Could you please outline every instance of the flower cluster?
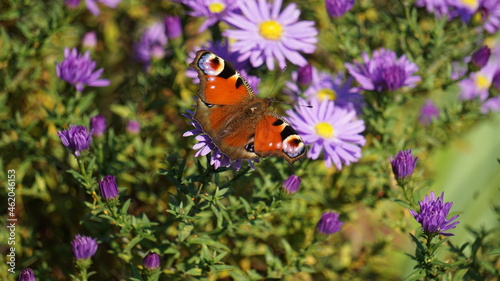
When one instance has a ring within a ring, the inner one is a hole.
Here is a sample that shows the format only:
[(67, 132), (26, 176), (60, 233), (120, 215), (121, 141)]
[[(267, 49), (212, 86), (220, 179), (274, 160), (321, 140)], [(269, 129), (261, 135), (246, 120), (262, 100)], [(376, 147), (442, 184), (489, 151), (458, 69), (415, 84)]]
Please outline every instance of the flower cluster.
[[(365, 143), (365, 139), (360, 133), (364, 131), (365, 127), (363, 120), (357, 120), (355, 110), (346, 109), (336, 106), (334, 101), (327, 99), (320, 101), (317, 99), (311, 99), (310, 104), (312, 108), (296, 106), (294, 110), (287, 110), (288, 119), (303, 139), (306, 144), (310, 145), (310, 149), (307, 156), (312, 159), (317, 159), (323, 151), (327, 168), (334, 164), (339, 171), (343, 165), (348, 165), (352, 162), (356, 162), (361, 156), (361, 148)], [(299, 100), (299, 104), (306, 104), (304, 100)]]
[[(363, 97), (356, 88), (352, 88), (352, 76), (345, 79), (343, 73), (340, 73), (333, 75), (325, 71), (319, 71), (314, 67), (308, 65), (301, 68), (297, 71), (292, 72), (291, 77), (291, 81), (287, 81), (285, 84), (287, 88), (285, 92), (297, 101), (300, 97), (304, 97), (307, 99), (317, 99), (321, 101), (325, 99), (335, 101), (336, 106), (347, 109), (355, 110), (357, 114), (361, 114), (363, 103)], [(303, 88), (305, 84), (307, 87)]]
[(464, 79), (459, 82), (460, 91), (459, 98), (461, 100), (478, 100), (482, 103), (481, 108), (481, 113), (487, 113), (491, 111), (500, 111), (500, 95), (490, 94), (490, 90), (493, 88), (500, 88), (500, 50), (496, 49), (492, 49), (486, 46), (483, 46), (473, 54), (470, 59), (472, 64), (480, 70), (471, 73)]
[(404, 179), (412, 175), (415, 168), (418, 157), (414, 157), (411, 153), (412, 149), (404, 150), (400, 151), (395, 155), (394, 159), (390, 156), (390, 161), (392, 168), (394, 174), (397, 179)]
[(419, 120), (420, 123), (425, 126), (429, 125), (434, 119), (438, 119), (440, 114), (439, 108), (429, 99), (427, 100), (426, 100), (420, 111)]
[(32, 269), (30, 268), (27, 268), (23, 269), (19, 276), (19, 281), (36, 281), (35, 276)]
[(136, 59), (142, 63), (148, 65), (152, 59), (162, 59), (165, 55), (165, 46), (167, 45), (168, 41), (165, 30), (165, 25), (163, 21), (159, 21), (146, 28), (141, 37), (140, 41), (134, 45)]
[(240, 53), (239, 61), (249, 60), (253, 67), (259, 67), (265, 63), (268, 69), (274, 70), (276, 59), (280, 68), (284, 68), (287, 60), (296, 65), (303, 66), (307, 64), (307, 62), (300, 52), (308, 54), (313, 53), (316, 48), (317, 32), (312, 21), (298, 21), (300, 12), (294, 3), (289, 4), (282, 12), (281, 10), (282, 0), (275, 0), (272, 5), (263, 0), (249, 0), (239, 2), (239, 7), (241, 10), (242, 14), (233, 13), (226, 18), (227, 22), (232, 25), (235, 29), (230, 29), (225, 31), (223, 35), (236, 42), (231, 44), (231, 50)]
[(150, 270), (152, 270), (157, 269), (160, 265), (160, 259), (158, 254), (154, 252), (149, 252), (144, 258), (143, 263), (144, 267)]
[(92, 237), (82, 236), (78, 234), (72, 242), (72, 247), (73, 253), (76, 259), (79, 260), (83, 260), (91, 258), (96, 252), (98, 247), (98, 245), (96, 239), (94, 239), (90, 238)]
[(421, 80), (420, 76), (413, 74), (418, 71), (417, 65), (409, 61), (405, 55), (398, 58), (397, 57), (395, 52), (383, 48), (373, 52), (372, 59), (365, 53), (362, 54), (363, 63), (358, 62), (350, 63), (346, 63), (345, 67), (361, 86), (362, 89), (367, 90), (374, 90), (381, 92), (386, 90), (393, 91), (405, 86), (410, 88), (415, 86), (415, 84)]
[(463, 1), (433, 0), (417, 0), (415, 4), (419, 7), (425, 7), (428, 12), (433, 13), (438, 17), (446, 17), (450, 20), (459, 16), (463, 21), (468, 23), (474, 14), (479, 14), (483, 23), (483, 28), (489, 33), (493, 34), (500, 28), (500, 0), (485, 0)]
[(283, 187), (286, 193), (287, 192), (288, 194), (292, 194), (297, 192), (300, 184), (301, 183), (301, 179), (298, 176), (294, 175), (290, 175), (283, 183)]
[(346, 12), (352, 9), (356, 1), (352, 0), (326, 0), (325, 3), (328, 14), (333, 17), (339, 17), (343, 16)]
[(444, 191), (440, 197), (436, 198), (434, 192), (432, 192), (428, 195), (426, 195), (423, 201), (419, 201), (420, 209), (420, 213), (413, 210), (409, 210), (418, 223), (420, 223), (423, 231), (429, 234), (438, 234), (446, 236), (452, 236), (455, 234), (444, 232), (445, 231), (455, 228), (459, 222), (454, 220), (458, 218), (458, 214), (449, 219), (446, 219), (451, 208), (453, 204), (452, 202), (444, 203)]
[(93, 129), (89, 132), (88, 128), (84, 126), (74, 125), (70, 125), (70, 128), (67, 130), (58, 131), (57, 133), (60, 138), (63, 145), (71, 150), (75, 156), (80, 156), (81, 152), (88, 149), (92, 140), (92, 135)]
[(319, 232), (327, 235), (335, 233), (341, 230), (341, 226), (345, 223), (339, 220), (339, 214), (335, 212), (331, 211), (327, 211), (329, 212), (324, 212), (316, 227), (318, 231)]
[(84, 55), (79, 54), (75, 48), (71, 49), (65, 48), (64, 52), (65, 58), (60, 64), (56, 62), (56, 73), (58, 77), (71, 84), (81, 93), (86, 85), (96, 87), (102, 87), (110, 85), (110, 81), (106, 79), (99, 79), (104, 70), (102, 68), (95, 71), (96, 63), (90, 59), (90, 54), (87, 50)]
[(239, 9), (238, 4), (239, 0), (183, 0), (182, 2), (193, 10), (188, 14), (194, 17), (202, 17), (206, 19), (200, 27), (199, 26), (198, 32), (203, 32), (204, 30), (220, 21), (227, 19), (231, 14), (237, 12)]
[(106, 129), (106, 120), (104, 116), (102, 115), (96, 115), (90, 119), (90, 128), (93, 133), (94, 136), (98, 137), (104, 134), (104, 133)]
[(109, 201), (118, 197), (119, 193), (115, 177), (111, 175), (106, 175), (103, 179), (98, 181), (102, 198), (107, 201)]

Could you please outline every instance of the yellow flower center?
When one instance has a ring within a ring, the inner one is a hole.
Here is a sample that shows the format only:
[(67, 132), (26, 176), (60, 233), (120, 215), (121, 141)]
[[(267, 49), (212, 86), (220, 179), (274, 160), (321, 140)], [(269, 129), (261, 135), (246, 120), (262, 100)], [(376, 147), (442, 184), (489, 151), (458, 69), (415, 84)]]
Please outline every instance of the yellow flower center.
[(208, 8), (210, 12), (215, 13), (219, 13), (223, 11), (226, 7), (223, 3), (217, 2), (213, 2), (215, 3), (210, 4)]
[(472, 10), (474, 10), (478, 8), (478, 2), (480, 1), (476, 0), (460, 0), (462, 3), (463, 4)]
[(260, 33), (265, 39), (274, 40), (279, 40), (283, 32), (283, 29), (281, 25), (277, 22), (273, 20), (268, 20), (270, 21), (265, 21), (260, 24)]
[(488, 89), (490, 87), (491, 83), (484, 75), (478, 74), (477, 75), (475, 81), (476, 86), (481, 89)]
[(335, 130), (334, 130), (333, 126), (326, 122), (320, 122), (322, 123), (318, 123), (315, 127), (316, 134), (324, 138), (331, 138), (334, 134)]
[(317, 92), (318, 99), (322, 101), (323, 100), (326, 98), (330, 100), (335, 100), (337, 96), (337, 93), (332, 89), (331, 89), (324, 88)]

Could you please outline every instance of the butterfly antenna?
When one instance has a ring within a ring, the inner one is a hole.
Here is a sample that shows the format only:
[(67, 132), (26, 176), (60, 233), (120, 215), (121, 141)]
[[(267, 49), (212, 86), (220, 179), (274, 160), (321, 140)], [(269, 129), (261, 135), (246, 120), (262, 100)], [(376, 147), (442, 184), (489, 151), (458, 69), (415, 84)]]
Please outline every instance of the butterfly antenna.
[(279, 72), (277, 79), (269, 95), (270, 96), (271, 96), (275, 89), (284, 72), (286, 71), (287, 66), (285, 65), (281, 70), (281, 72)]
[(273, 102), (285, 104), (292, 106), (301, 106), (309, 108), (313, 108), (313, 106), (309, 104), (298, 104), (294, 102), (290, 102), (290, 103), (282, 101), (276, 101), (276, 100)]

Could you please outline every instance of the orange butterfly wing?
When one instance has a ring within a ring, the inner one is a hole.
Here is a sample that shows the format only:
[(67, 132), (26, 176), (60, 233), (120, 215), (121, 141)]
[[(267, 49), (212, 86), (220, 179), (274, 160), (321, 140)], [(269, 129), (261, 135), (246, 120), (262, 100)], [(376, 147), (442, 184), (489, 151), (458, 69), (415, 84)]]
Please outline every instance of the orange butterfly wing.
[(208, 51), (202, 50), (197, 52), (196, 59), (189, 65), (197, 71), (201, 82), (194, 119), (199, 122), (204, 132), (209, 135), (216, 146), (225, 154), (233, 160), (240, 159), (253, 159), (266, 156), (278, 156), (286, 159), (290, 164), (305, 155), (306, 147), (299, 135), (290, 125), (279, 116), (267, 109), (271, 104), (271, 100), (256, 97), (246, 81), (231, 65), (216, 55)]

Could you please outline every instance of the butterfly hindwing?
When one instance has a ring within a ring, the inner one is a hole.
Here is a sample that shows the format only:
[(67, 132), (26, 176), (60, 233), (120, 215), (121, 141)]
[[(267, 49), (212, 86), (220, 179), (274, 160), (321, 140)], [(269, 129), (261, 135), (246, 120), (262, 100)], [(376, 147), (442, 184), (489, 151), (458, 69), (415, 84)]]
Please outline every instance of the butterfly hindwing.
[(256, 127), (254, 147), (256, 153), (262, 157), (269, 156), (276, 156), (284, 158), (291, 164), (305, 155), (306, 149), (305, 144), (296, 131), (291, 125), (282, 118), (274, 113), (275, 112), (268, 111), (258, 123)]

